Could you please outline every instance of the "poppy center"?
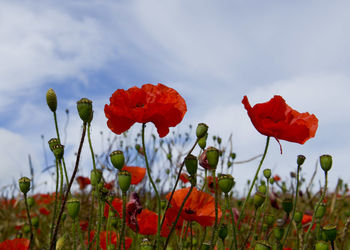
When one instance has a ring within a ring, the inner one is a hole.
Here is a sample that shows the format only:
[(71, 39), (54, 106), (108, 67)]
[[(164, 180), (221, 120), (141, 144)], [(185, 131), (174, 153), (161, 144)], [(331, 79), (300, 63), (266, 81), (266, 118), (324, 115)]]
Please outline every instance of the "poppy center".
[(190, 209), (186, 208), (185, 211), (187, 214), (193, 214), (196, 212)]

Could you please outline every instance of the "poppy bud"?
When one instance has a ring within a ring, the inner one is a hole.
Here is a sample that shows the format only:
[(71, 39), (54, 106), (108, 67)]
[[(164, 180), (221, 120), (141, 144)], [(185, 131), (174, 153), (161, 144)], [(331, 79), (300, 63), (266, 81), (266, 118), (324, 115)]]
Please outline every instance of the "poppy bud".
[(25, 233), (25, 234), (30, 232), (30, 227), (27, 223), (26, 225), (24, 225), (22, 229), (23, 233)]
[(263, 174), (266, 179), (269, 179), (271, 176), (271, 169), (264, 169)]
[(58, 145), (53, 146), (53, 152), (57, 161), (60, 161), (62, 158), (64, 154), (64, 146), (60, 144), (56, 144)]
[(223, 174), (219, 177), (218, 182), (218, 184), (220, 188), (225, 194), (229, 193), (234, 185), (235, 184), (234, 179), (230, 174)]
[(204, 123), (200, 123), (197, 125), (196, 134), (196, 135), (198, 139), (202, 138), (206, 134), (208, 130), (208, 126)]
[(67, 201), (67, 211), (69, 216), (73, 219), (74, 219), (78, 216), (80, 209), (80, 203), (79, 199), (75, 198), (71, 198), (71, 199)]
[(122, 169), (124, 166), (125, 160), (124, 156), (123, 151), (117, 150), (115, 151), (113, 151), (110, 155), (110, 159), (114, 167), (119, 170), (123, 170)]
[(213, 147), (209, 147), (207, 150), (206, 154), (208, 162), (208, 163), (212, 169), (216, 169), (217, 163), (218, 165), (219, 157), (219, 150)]
[(99, 190), (100, 194), (100, 198), (102, 201), (106, 201), (108, 197), (109, 191), (107, 188), (103, 187), (102, 186)]
[(254, 204), (256, 209), (260, 207), (264, 202), (266, 197), (263, 193), (259, 192), (257, 192), (254, 196)]
[(282, 206), (285, 212), (288, 214), (292, 211), (293, 207), (293, 200), (290, 198), (284, 198), (282, 202)]
[(218, 144), (220, 145), (222, 141), (221, 137), (218, 137), (217, 140)]
[(120, 171), (118, 174), (118, 179), (119, 185), (121, 189), (123, 192), (127, 192), (130, 186), (131, 182), (131, 174), (127, 171)]
[(27, 199), (27, 203), (30, 210), (34, 205), (35, 203), (35, 201), (33, 197), (28, 197)]
[(189, 154), (185, 159), (185, 165), (187, 170), (190, 175), (195, 175), (197, 171), (198, 165), (198, 161), (197, 157), (193, 156), (195, 155)]
[(328, 250), (329, 248), (329, 247), (328, 243), (327, 243), (323, 241), (318, 241), (315, 246), (315, 250)]
[(30, 179), (26, 177), (23, 177), (19, 179), (19, 187), (22, 193), (24, 194), (28, 193), (28, 192), (30, 189)]
[(258, 191), (264, 194), (266, 194), (267, 188), (265, 185), (261, 185), (258, 187)]
[(332, 156), (330, 155), (324, 155), (320, 156), (320, 164), (322, 169), (326, 172), (327, 172), (331, 169), (332, 165)]
[(221, 240), (224, 241), (227, 236), (228, 232), (227, 224), (225, 224), (223, 223), (220, 228), (219, 231), (219, 233), (218, 234)]
[(141, 243), (140, 246), (140, 250), (151, 250), (153, 249), (153, 245), (152, 244), (148, 239), (144, 239)]
[(315, 218), (319, 219), (323, 218), (324, 215), (326, 211), (326, 204), (322, 203), (321, 203), (319, 207), (317, 209), (315, 213)]
[(93, 111), (92, 110), (92, 101), (86, 98), (81, 98), (77, 103), (77, 107), (78, 113), (82, 121), (85, 123), (91, 122), (92, 118)]
[(102, 176), (102, 171), (99, 169), (95, 169), (97, 170), (93, 170), (91, 171), (90, 180), (92, 186), (95, 186), (99, 184), (101, 180)]
[(294, 215), (294, 221), (297, 223), (295, 224), (299, 224), (302, 220), (303, 216), (303, 213), (299, 211), (296, 211)]
[(48, 142), (50, 150), (53, 151), (54, 146), (61, 144), (60, 143), (60, 142), (57, 138), (53, 138), (48, 141)]
[(325, 233), (327, 240), (332, 242), (335, 241), (337, 234), (337, 229), (335, 225), (327, 225), (323, 227), (323, 232)]
[(37, 217), (32, 217), (31, 220), (32, 225), (36, 230), (39, 226), (39, 218)]
[(276, 227), (274, 228), (273, 229), (273, 233), (275, 238), (279, 241), (281, 240), (284, 234), (284, 229), (281, 227)]
[(47, 104), (51, 111), (54, 112), (57, 110), (57, 98), (56, 94), (54, 90), (50, 88), (47, 92), (46, 94), (46, 98)]
[(265, 219), (266, 223), (270, 226), (273, 225), (273, 224), (275, 220), (275, 219), (274, 215), (270, 214), (266, 214), (268, 215), (265, 215)]
[(62, 250), (66, 248), (65, 238), (67, 237), (63, 236), (59, 238), (56, 243), (56, 249), (58, 250)]
[(206, 142), (207, 138), (206, 137), (208, 136), (204, 136), (202, 137), (198, 140), (198, 144), (202, 150), (204, 150), (206, 146)]
[(299, 166), (303, 165), (304, 162), (306, 158), (304, 155), (298, 155), (297, 160), (297, 165)]
[(263, 241), (257, 241), (254, 249), (257, 250), (270, 250), (271, 248), (271, 246), (267, 243), (269, 242)]
[(275, 181), (272, 177), (271, 179), (270, 177), (269, 182), (272, 186), (273, 185)]

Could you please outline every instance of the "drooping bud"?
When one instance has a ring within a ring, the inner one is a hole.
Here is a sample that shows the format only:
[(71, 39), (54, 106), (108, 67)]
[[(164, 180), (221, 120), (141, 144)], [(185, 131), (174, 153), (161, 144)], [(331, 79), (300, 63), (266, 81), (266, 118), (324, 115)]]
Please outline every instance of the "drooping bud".
[(267, 189), (266, 185), (261, 185), (258, 187), (258, 191), (264, 194), (266, 194)]
[(297, 165), (299, 166), (303, 165), (304, 162), (306, 158), (304, 155), (298, 155), (297, 160)]
[(254, 196), (254, 204), (256, 209), (260, 207), (264, 202), (266, 197), (263, 193), (259, 192), (257, 192)]
[(47, 104), (51, 111), (54, 112), (57, 110), (57, 98), (56, 94), (54, 90), (50, 88), (47, 92), (46, 94), (46, 98)]
[(72, 198), (67, 201), (67, 211), (69, 216), (73, 219), (74, 219), (78, 216), (80, 209), (80, 200), (76, 198)]
[(52, 148), (54, 154), (57, 161), (60, 161), (62, 158), (64, 154), (64, 146), (60, 144), (53, 146), (53, 150)]
[(95, 169), (97, 170), (93, 170), (91, 171), (90, 180), (92, 186), (95, 186), (99, 184), (102, 178), (102, 171), (99, 169)]
[(317, 209), (315, 213), (315, 218), (319, 219), (323, 218), (324, 214), (325, 216), (326, 208), (326, 204), (322, 203), (321, 203), (319, 207)]
[(204, 150), (206, 146), (206, 143), (208, 134), (205, 134), (207, 135), (202, 137), (198, 140), (198, 144), (202, 150)]
[(337, 230), (336, 225), (327, 225), (323, 227), (323, 232), (325, 233), (327, 240), (332, 242), (335, 241), (337, 234)]
[(257, 241), (255, 246), (255, 250), (270, 250), (271, 248), (271, 246), (267, 243), (269, 242), (263, 241)]
[(234, 185), (235, 184), (234, 179), (230, 174), (223, 174), (219, 177), (218, 182), (218, 184), (220, 188), (225, 194), (229, 193)]
[(330, 155), (324, 155), (320, 156), (320, 164), (322, 169), (326, 172), (327, 172), (331, 169), (332, 165), (332, 156)]
[(219, 159), (219, 150), (213, 147), (209, 147), (206, 152), (206, 156), (207, 156), (208, 163), (212, 169), (216, 169)]
[(195, 175), (197, 172), (198, 165), (198, 161), (197, 157), (193, 156), (195, 155), (189, 154), (185, 159), (185, 165), (187, 170), (190, 175)]
[(30, 179), (26, 177), (23, 177), (19, 179), (19, 187), (22, 193), (24, 194), (28, 193), (28, 192), (30, 189)]
[(221, 240), (224, 241), (228, 234), (228, 231), (227, 224), (223, 223), (222, 225), (221, 223), (221, 226), (219, 230), (219, 233), (218, 234)]
[(130, 186), (131, 182), (131, 174), (127, 171), (120, 171), (118, 174), (118, 179), (119, 185), (121, 189), (123, 192), (127, 192)]
[(295, 224), (299, 224), (302, 220), (303, 216), (303, 213), (299, 211), (296, 211), (294, 215), (294, 221), (297, 223)]
[(293, 207), (293, 200), (290, 198), (284, 198), (282, 202), (282, 206), (285, 212), (288, 214), (292, 211)]
[(264, 169), (263, 174), (266, 179), (269, 179), (271, 176), (271, 169)]
[(77, 103), (77, 107), (78, 113), (81, 119), (84, 123), (87, 123), (91, 122), (93, 113), (92, 108), (92, 101), (86, 98), (81, 98)]
[(50, 150), (53, 151), (53, 149), (55, 146), (60, 144), (60, 141), (56, 138), (51, 138), (48, 142)]
[(318, 241), (315, 246), (315, 250), (328, 250), (329, 248), (329, 244), (326, 242), (322, 241)]
[(200, 123), (197, 125), (196, 134), (197, 138), (199, 139), (203, 137), (204, 137), (208, 130), (208, 126), (204, 123)]
[(119, 170), (123, 170), (122, 169), (124, 166), (125, 160), (124, 156), (123, 151), (117, 150), (115, 151), (113, 151), (110, 155), (110, 159), (114, 167)]

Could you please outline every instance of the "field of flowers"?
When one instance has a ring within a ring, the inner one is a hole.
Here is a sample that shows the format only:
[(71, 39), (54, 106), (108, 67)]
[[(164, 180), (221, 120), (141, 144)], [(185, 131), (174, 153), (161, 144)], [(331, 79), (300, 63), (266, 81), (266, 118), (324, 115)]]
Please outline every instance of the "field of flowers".
[[(324, 175), (322, 186), (317, 190), (311, 188), (313, 180), (302, 179), (302, 170), (305, 159), (303, 155), (295, 156), (295, 166), (288, 180), (284, 180), (263, 165), (265, 157), (268, 153), (270, 139), (281, 140), (302, 144), (315, 136), (318, 126), (318, 120), (314, 114), (300, 113), (288, 106), (281, 96), (275, 96), (267, 102), (251, 106), (246, 95), (241, 101), (253, 125), (259, 133), (266, 137), (266, 144), (258, 157), (258, 164), (247, 185), (244, 197), (235, 190), (235, 182), (231, 169), (236, 157), (229, 144), (225, 144), (219, 136), (210, 135), (210, 127), (200, 122), (196, 128), (189, 127), (187, 132), (181, 134), (169, 133), (169, 128), (177, 126), (182, 120), (187, 110), (186, 102), (177, 91), (164, 85), (145, 84), (141, 88), (133, 87), (127, 90), (119, 89), (112, 95), (104, 110), (108, 128), (120, 137), (118, 143), (109, 142), (110, 147), (100, 157), (94, 153), (90, 132), (93, 118), (93, 107), (91, 99), (83, 98), (77, 102), (77, 110), (82, 122), (81, 140), (77, 144), (75, 165), (73, 171), (67, 171), (65, 160), (64, 147), (61, 142), (56, 113), (57, 107), (57, 98), (54, 90), (49, 89), (46, 95), (47, 104), (54, 117), (52, 124), (57, 133), (47, 143), (55, 159), (55, 193), (32, 193), (33, 184), (31, 179), (22, 176), (18, 182), (18, 193), (0, 196), (0, 249), (145, 249), (302, 249), (306, 250), (341, 249), (350, 249), (350, 203), (348, 185), (339, 179), (335, 189), (328, 188), (328, 176), (332, 171), (332, 155), (321, 155), (317, 167)], [(91, 154), (91, 176), (77, 176), (83, 143), (88, 144)], [(165, 174), (153, 170), (151, 166), (164, 159)], [(141, 132), (134, 136), (127, 132), (136, 122), (141, 124)], [(146, 125), (150, 122), (156, 126), (157, 134), (148, 135)], [(214, 145), (207, 145), (208, 136), (213, 137)], [(138, 166), (130, 166), (130, 162), (143, 162)], [(107, 175), (115, 177), (112, 181), (105, 180)], [(199, 155), (192, 155), (195, 149), (200, 149)], [(193, 145), (189, 145), (190, 138), (195, 138)], [(175, 145), (181, 148), (175, 155)], [(73, 185), (80, 188), (72, 189)], [(118, 144), (118, 148), (111, 147)]]

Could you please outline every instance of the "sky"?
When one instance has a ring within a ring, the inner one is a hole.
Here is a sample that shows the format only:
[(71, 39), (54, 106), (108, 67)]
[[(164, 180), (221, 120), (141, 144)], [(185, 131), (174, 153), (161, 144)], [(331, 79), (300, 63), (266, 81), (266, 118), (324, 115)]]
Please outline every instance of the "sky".
[[(333, 167), (329, 174), (330, 188), (334, 187), (338, 177), (349, 183), (348, 167), (350, 147), (350, 136), (347, 131), (350, 126), (350, 106), (349, 97), (350, 35), (348, 31), (350, 2), (346, 1), (206, 1), (201, 0), (185, 1), (97, 1), (92, 0), (76, 1), (0, 1), (0, 186), (8, 185), (22, 176), (29, 175), (28, 158), (29, 153), (40, 182), (50, 181), (46, 173), (41, 173), (45, 165), (41, 135), (47, 140), (55, 135), (52, 114), (46, 105), (45, 94), (50, 87), (57, 92), (59, 125), (62, 131), (66, 116), (65, 110), (69, 108), (70, 118), (66, 141), (67, 157), (71, 163), (78, 143), (81, 123), (76, 114), (76, 101), (83, 97), (93, 100), (95, 113), (92, 133), (93, 141), (100, 141), (100, 131), (109, 134), (103, 109), (112, 93), (119, 88), (127, 89), (133, 86), (141, 86), (146, 83), (162, 83), (177, 90), (186, 100), (188, 111), (178, 129), (204, 122), (208, 124), (210, 135), (220, 135), (225, 142), (232, 132), (237, 160), (244, 160), (263, 152), (266, 137), (256, 132), (240, 102), (245, 94), (252, 104), (269, 101), (274, 95), (281, 95), (291, 107), (301, 112), (315, 113), (319, 120), (319, 127), (315, 137), (303, 145), (282, 141), (283, 152), (281, 156), (276, 140), (272, 140), (263, 168), (269, 168), (284, 178), (296, 169), (296, 156), (303, 153), (307, 158), (303, 168), (304, 177), (310, 178), (320, 154), (329, 154), (333, 155)], [(236, 167), (234, 173), (238, 189), (242, 188), (247, 179), (253, 177), (258, 161)], [(89, 151), (84, 147), (82, 173), (88, 173), (91, 167), (86, 159)], [(323, 182), (322, 173), (318, 171), (315, 183)], [(102, 145), (96, 142), (96, 152), (102, 152)]]

